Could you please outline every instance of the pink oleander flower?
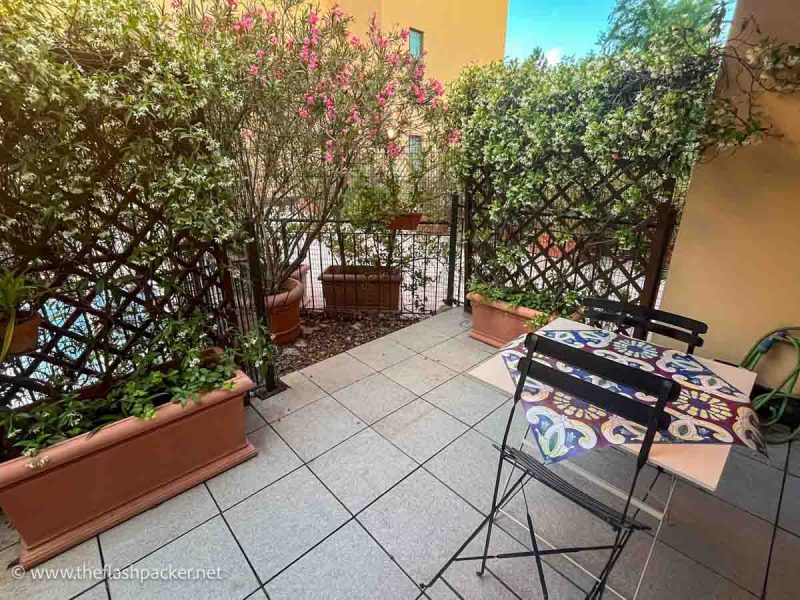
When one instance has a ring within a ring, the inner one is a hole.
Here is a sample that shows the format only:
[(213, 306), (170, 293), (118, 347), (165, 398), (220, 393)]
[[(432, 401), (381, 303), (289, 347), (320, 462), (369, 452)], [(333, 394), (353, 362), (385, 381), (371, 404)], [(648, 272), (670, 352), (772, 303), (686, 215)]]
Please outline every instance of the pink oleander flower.
[(356, 108), (354, 106), (351, 110), (349, 118), (349, 122), (353, 124), (360, 124), (362, 121), (362, 117), (360, 111)]
[(450, 133), (447, 141), (449, 145), (454, 145), (458, 144), (461, 140), (462, 134), (460, 130), (455, 130)]
[(316, 98), (314, 94), (307, 94), (305, 97), (305, 103), (310, 106), (314, 104), (316, 100)]
[(332, 151), (326, 151), (323, 159), (325, 163), (329, 163), (333, 162), (334, 158), (334, 155)]
[(375, 43), (377, 47), (381, 49), (385, 49), (388, 45), (388, 39), (381, 34), (378, 34), (375, 39)]
[(335, 4), (332, 8), (332, 16), (336, 19), (340, 19), (344, 18), (345, 14), (342, 8), (337, 4)]
[(213, 19), (214, 18), (209, 15), (205, 15), (203, 18), (203, 28), (205, 31), (209, 31), (213, 24)]
[(233, 29), (238, 33), (245, 31), (249, 31), (253, 29), (255, 24), (253, 18), (249, 16), (245, 16), (235, 23)]
[(171, 5), (171, 6), (173, 10), (177, 10), (181, 8), (183, 4), (182, 0), (172, 0)]
[(310, 25), (315, 26), (319, 21), (319, 17), (315, 9), (309, 15), (308, 22), (309, 20)]
[(420, 80), (424, 78), (425, 74), (425, 69), (424, 65), (418, 65), (414, 72), (414, 78)]
[(444, 89), (443, 85), (439, 80), (435, 79), (430, 79), (429, 81), (431, 88), (436, 96), (440, 96), (444, 94)]
[(284, 45), (285, 45), (285, 49), (289, 51), (293, 49), (295, 44), (294, 38), (290, 37), (288, 38), (287, 38)]
[(383, 95), (387, 98), (389, 98), (394, 94), (395, 90), (395, 84), (391, 83), (385, 86), (381, 93)]
[(349, 43), (351, 47), (355, 49), (359, 49), (361, 47), (362, 43), (359, 37), (355, 35), (352, 35), (349, 40)]
[(392, 66), (397, 67), (399, 67), (402, 63), (402, 59), (401, 55), (397, 53), (393, 53), (387, 57), (387, 62), (389, 62)]
[[(322, 101), (326, 108), (326, 115), (329, 119), (333, 119), (335, 116), (335, 103), (334, 99), (330, 97), (327, 97)], [(328, 140), (331, 141), (333, 140)]]
[(318, 68), (319, 64), (318, 58), (316, 54), (312, 53), (308, 61), (308, 67), (309, 71), (314, 71)]
[(376, 101), (380, 106), (385, 106), (386, 102), (386, 98), (382, 95), (380, 94), (375, 95)]
[(279, 38), (274, 34), (272, 34), (269, 39), (269, 43), (273, 46), (278, 46), (280, 42)]
[(266, 53), (265, 52), (263, 49), (260, 49), (256, 51), (256, 55), (259, 60), (263, 60), (264, 58)]
[(307, 119), (310, 115), (310, 114), (309, 110), (303, 107), (299, 109), (298, 113), (301, 119)]
[(411, 88), (411, 92), (415, 97), (418, 104), (423, 104), (426, 102), (427, 98), (425, 91), (423, 87), (415, 84)]
[(227, 0), (227, 3), (230, 8), (235, 9), (238, 7), (238, 4), (237, 0)]
[(259, 70), (258, 66), (254, 64), (250, 66), (249, 71), (251, 75), (255, 77), (258, 76)]
[(387, 151), (390, 157), (396, 158), (400, 156), (403, 152), (402, 147), (397, 144), (393, 141), (390, 141), (387, 146)]
[(262, 16), (264, 23), (270, 24), (275, 23), (276, 19), (276, 12), (274, 11), (268, 11)]
[(401, 29), (400, 36), (403, 41), (408, 41), (410, 37), (410, 30), (407, 28)]
[(240, 134), (243, 140), (248, 141), (253, 138), (252, 137), (252, 133), (253, 134), (252, 130), (251, 130), (247, 128), (243, 128), (240, 130)]

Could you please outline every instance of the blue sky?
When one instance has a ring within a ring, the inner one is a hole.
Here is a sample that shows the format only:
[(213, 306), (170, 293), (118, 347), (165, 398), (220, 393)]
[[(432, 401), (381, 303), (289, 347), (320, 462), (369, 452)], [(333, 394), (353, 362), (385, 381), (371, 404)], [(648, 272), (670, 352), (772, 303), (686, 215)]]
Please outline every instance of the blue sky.
[(548, 53), (548, 59), (554, 61), (563, 56), (574, 55), (582, 56), (595, 49), (600, 33), (606, 29), (609, 16), (616, 0), (509, 0), (509, 14), (506, 47), (506, 57), (525, 59), (537, 45)]

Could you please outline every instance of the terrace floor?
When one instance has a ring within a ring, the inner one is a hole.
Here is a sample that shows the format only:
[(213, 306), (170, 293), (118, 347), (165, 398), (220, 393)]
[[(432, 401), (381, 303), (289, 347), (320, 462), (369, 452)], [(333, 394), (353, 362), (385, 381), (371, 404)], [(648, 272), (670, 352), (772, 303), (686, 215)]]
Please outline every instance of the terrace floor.
[[(489, 507), (496, 463), (492, 442), (501, 435), (510, 399), (462, 374), (491, 355), (494, 349), (468, 338), (469, 317), (454, 309), (285, 377), (290, 389), (247, 408), (249, 437), (260, 453), (254, 458), (74, 548), (42, 566), (56, 569), (76, 567), (121, 569), (186, 568), (220, 568), (220, 578), (212, 581), (105, 579), (81, 577), (34, 580), (32, 572), (15, 581), (8, 570), (0, 570), (0, 597), (34, 599), (212, 598), (217, 599), (451, 599), (456, 597), (441, 581), (424, 596), (415, 583), (429, 579), (475, 527)], [(797, 598), (796, 564), (800, 546), (800, 445), (771, 447), (771, 464), (745, 450), (733, 452), (717, 494), (712, 495), (681, 482), (639, 598), (759, 598)], [(451, 567), (444, 579), (468, 599), (540, 598), (540, 590), (531, 558), (489, 564), (492, 571), (480, 579), (466, 562)], [(540, 533), (560, 543), (601, 542), (611, 534), (589, 516), (534, 482), (526, 490)], [(581, 598), (590, 580), (561, 558), (551, 557), (545, 566), (551, 598)], [(630, 596), (650, 540), (647, 533), (635, 534), (611, 577), (611, 586)], [(610, 448), (581, 456), (581, 465), (613, 482), (631, 471), (633, 458)], [(522, 549), (528, 534), (503, 516), (492, 546), (505, 550)], [(8, 529), (0, 532), (0, 562), (9, 563), (18, 553), (18, 542)], [(524, 426), (519, 414), (514, 428), (518, 437)], [(499, 584), (493, 573), (500, 575), (513, 592)], [(521, 497), (508, 510), (520, 511)]]

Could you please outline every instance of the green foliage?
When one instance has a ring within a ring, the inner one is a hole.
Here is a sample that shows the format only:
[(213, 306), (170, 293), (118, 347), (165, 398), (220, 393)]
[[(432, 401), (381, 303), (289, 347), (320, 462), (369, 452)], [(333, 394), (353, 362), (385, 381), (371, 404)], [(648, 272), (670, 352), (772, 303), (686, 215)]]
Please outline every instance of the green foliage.
[(209, 352), (211, 341), (208, 336), (206, 318), (198, 312), (185, 317), (160, 321), (158, 334), (151, 340), (146, 351), (136, 354), (134, 373), (114, 383), (100, 395), (70, 392), (20, 408), (0, 408), (0, 424), (7, 446), (0, 448), (0, 462), (21, 453), (32, 457), (48, 446), (81, 434), (95, 432), (105, 425), (130, 416), (145, 419), (154, 418), (157, 407), (170, 402), (185, 405), (190, 402), (199, 402), (202, 394), (211, 390), (229, 387), (238, 360), (260, 365), (270, 364), (274, 353), (268, 335), (258, 330), (239, 334), (233, 347), (223, 352)]
[(550, 290), (516, 290), (472, 280), (468, 286), (468, 291), (479, 294), (486, 301), (503, 301), (515, 307), (521, 306), (542, 312), (546, 318), (552, 315), (569, 315), (575, 312), (580, 305), (580, 300), (577, 293), (572, 290), (567, 290), (561, 293), (557, 293)]

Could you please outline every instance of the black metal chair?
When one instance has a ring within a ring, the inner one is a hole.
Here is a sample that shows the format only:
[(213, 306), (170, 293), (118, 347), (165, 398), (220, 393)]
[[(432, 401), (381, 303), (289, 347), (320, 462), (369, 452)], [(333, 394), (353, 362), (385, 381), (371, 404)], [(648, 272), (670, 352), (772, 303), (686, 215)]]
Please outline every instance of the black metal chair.
[[(431, 581), (420, 586), (426, 590), (441, 577), (454, 561), (481, 561), (479, 575), (483, 575), (487, 560), (534, 556), (544, 599), (549, 598), (541, 560), (542, 556), (592, 551), (609, 551), (608, 559), (594, 586), (587, 594), (586, 599), (602, 598), (609, 575), (633, 532), (651, 528), (628, 514), (640, 472), (646, 464), (656, 433), (667, 429), (670, 419), (664, 408), (667, 403), (676, 399), (680, 391), (679, 384), (653, 374), (627, 366), (534, 334), (528, 334), (525, 340), (526, 356), (519, 361), (518, 368), (520, 375), (501, 445), (495, 445), (500, 454), (491, 508), (487, 516)], [(509, 430), (528, 377), (578, 398), (639, 425), (645, 429), (627, 499), (621, 511), (605, 504), (567, 481), (525, 452), (508, 445)], [(526, 514), (532, 550), (508, 553), (488, 554), (494, 517), (532, 478), (573, 502), (610, 526), (614, 533), (613, 543), (593, 546), (539, 549), (531, 514)], [(653, 405), (643, 403), (550, 367), (534, 359), (534, 353), (555, 359), (601, 377), (638, 390), (657, 398)], [(501, 475), (504, 461), (522, 473), (513, 485), (499, 498)], [(483, 555), (460, 557), (462, 552), (488, 523)]]
[(701, 347), (704, 341), (701, 335), (707, 333), (709, 325), (700, 321), (679, 315), (630, 303), (596, 298), (584, 298), (583, 303), (586, 308), (584, 315), (585, 319), (591, 324), (609, 323), (615, 325), (618, 332), (624, 332), (632, 328), (634, 332), (634, 337), (643, 338), (649, 333), (659, 334), (683, 342), (687, 344), (687, 353), (692, 354), (697, 347)]

